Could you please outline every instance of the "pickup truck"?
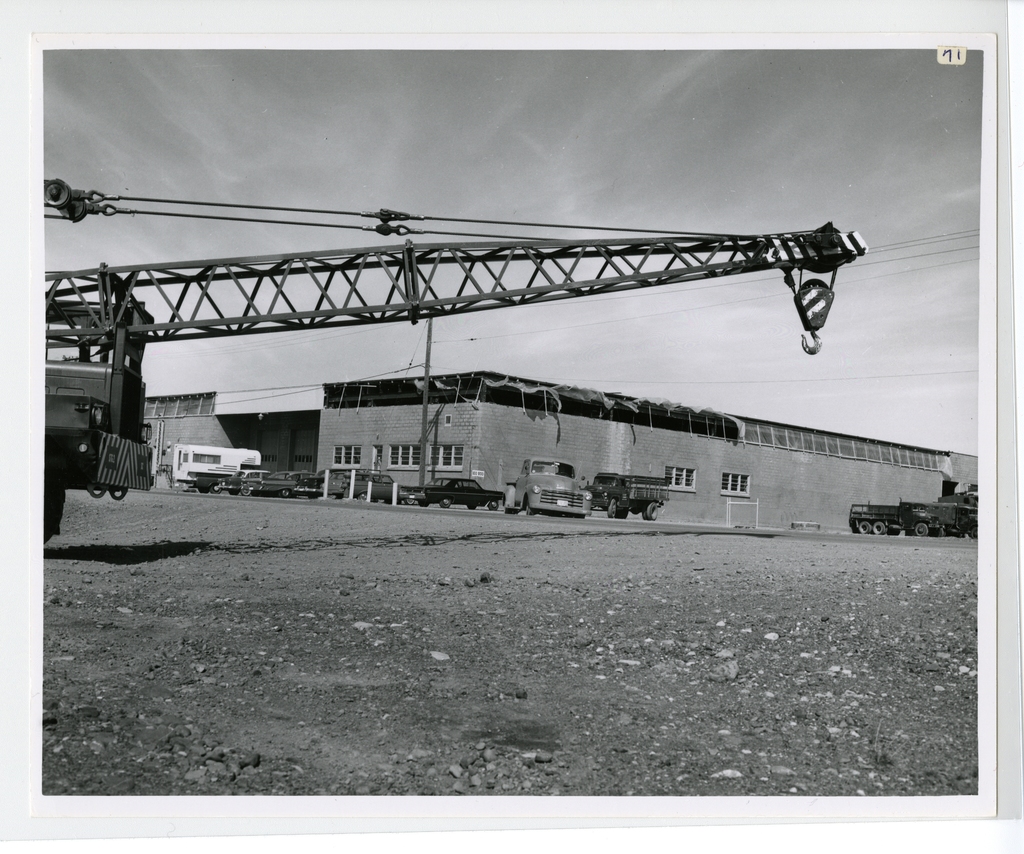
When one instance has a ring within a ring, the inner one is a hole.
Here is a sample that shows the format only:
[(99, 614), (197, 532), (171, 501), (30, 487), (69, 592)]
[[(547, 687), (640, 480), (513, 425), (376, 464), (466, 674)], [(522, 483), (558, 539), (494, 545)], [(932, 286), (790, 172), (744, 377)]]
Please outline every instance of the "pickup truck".
[(608, 518), (625, 519), (629, 513), (641, 514), (645, 520), (654, 521), (665, 502), (669, 500), (669, 491), (663, 479), (604, 472), (596, 474), (589, 488), (592, 493), (592, 508), (596, 511), (606, 510)]
[(849, 523), (852, 533), (883, 535), (897, 535), (902, 532), (909, 536), (944, 536), (949, 535), (976, 539), (978, 535), (978, 507), (963, 504), (940, 502), (910, 502), (902, 501), (895, 505), (854, 504), (850, 508)]
[(584, 517), (590, 514), (592, 494), (578, 483), (576, 469), (572, 463), (547, 457), (527, 458), (516, 481), (507, 485), (505, 495), (505, 512), (514, 514), (523, 511), (527, 516), (541, 513)]

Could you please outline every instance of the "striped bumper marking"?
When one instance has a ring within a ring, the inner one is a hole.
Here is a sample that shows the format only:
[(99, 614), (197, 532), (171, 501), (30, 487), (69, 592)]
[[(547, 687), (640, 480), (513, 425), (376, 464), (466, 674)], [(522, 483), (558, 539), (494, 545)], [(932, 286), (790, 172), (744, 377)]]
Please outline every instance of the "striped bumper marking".
[(127, 440), (112, 434), (104, 434), (100, 440), (96, 477), (95, 482), (103, 486), (126, 487), (133, 489), (146, 490), (150, 489), (150, 449), (148, 445)]

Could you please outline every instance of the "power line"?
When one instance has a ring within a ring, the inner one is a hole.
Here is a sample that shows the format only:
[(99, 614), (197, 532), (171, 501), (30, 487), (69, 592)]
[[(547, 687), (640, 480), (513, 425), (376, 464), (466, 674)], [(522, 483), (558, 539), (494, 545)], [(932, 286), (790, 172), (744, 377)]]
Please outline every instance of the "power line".
[[(313, 391), (322, 388), (325, 383), (317, 383), (296, 388), (292, 386), (266, 387), (258, 389), (242, 389), (230, 391), (220, 391), (215, 394), (244, 394), (257, 392), (280, 391), (285, 393), (276, 395), (262, 395), (230, 401), (231, 404), (253, 402), (265, 400), (272, 400)], [(355, 383), (384, 378), (390, 375), (406, 372), (416, 364), (406, 368), (398, 369), (368, 376), (361, 378), (342, 381), (348, 383)], [(176, 397), (195, 396), (196, 393), (183, 393), (181, 394), (158, 394), (146, 395), (150, 399)]]
[[(787, 294), (779, 292), (697, 306), (633, 316), (628, 318), (618, 317), (581, 324), (573, 324), (557, 327), (548, 327), (536, 330), (526, 330), (496, 335), (480, 336), (458, 339), (441, 339), (436, 343), (454, 343), (473, 342), (524, 335), (547, 334), (551, 332), (617, 323), (629, 320), (638, 320), (697, 311), (711, 308), (739, 304), (745, 302), (772, 299), (788, 296)], [(977, 259), (965, 259), (958, 261), (953, 261), (916, 268), (912, 270), (899, 270), (888, 273), (883, 273), (869, 278), (853, 280), (853, 282), (865, 282), (894, 275), (904, 275), (910, 273), (979, 260)], [(690, 288), (675, 292), (684, 294), (713, 287), (722, 287), (720, 285)], [(749, 280), (750, 281), (763, 281), (767, 279)], [(622, 298), (618, 297), (608, 297), (604, 299)]]

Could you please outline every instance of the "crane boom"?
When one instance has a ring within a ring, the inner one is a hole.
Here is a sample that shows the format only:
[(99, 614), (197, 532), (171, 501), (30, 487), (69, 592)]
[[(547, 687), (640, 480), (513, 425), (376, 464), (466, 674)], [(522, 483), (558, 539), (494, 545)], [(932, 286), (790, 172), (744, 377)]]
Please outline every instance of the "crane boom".
[(549, 240), (416, 244), (407, 239), (403, 245), (320, 252), (117, 267), (47, 273), (46, 318), (48, 347), (63, 347), (104, 340), (117, 323), (127, 323), (130, 337), (140, 343), (391, 322), (449, 315), (631, 290), (778, 268), (796, 293), (793, 270), (827, 274), (865, 254), (866, 246), (855, 232), (841, 233), (828, 225), (814, 232), (752, 236), (571, 241)]

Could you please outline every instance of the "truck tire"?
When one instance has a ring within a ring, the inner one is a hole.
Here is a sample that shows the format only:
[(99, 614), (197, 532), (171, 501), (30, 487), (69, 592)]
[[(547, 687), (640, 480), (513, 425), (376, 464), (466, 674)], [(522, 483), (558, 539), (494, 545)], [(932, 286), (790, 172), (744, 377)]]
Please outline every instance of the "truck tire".
[(53, 484), (54, 485), (44, 484), (44, 515), (43, 524), (44, 544), (52, 537), (60, 533), (60, 523), (62, 519), (66, 493), (63, 483)]
[(616, 498), (610, 498), (607, 509), (607, 518), (616, 518), (618, 511), (618, 504)]
[(645, 509), (643, 515), (644, 518), (649, 521), (655, 521), (658, 516), (660, 508), (656, 502), (650, 502)]
[(929, 532), (928, 525), (924, 522), (919, 522), (915, 524), (913, 531), (915, 536), (920, 537), (927, 537)]
[(524, 495), (522, 503), (522, 510), (526, 516), (532, 516), (537, 514), (537, 511), (530, 506), (528, 496)]
[(978, 539), (978, 526), (974, 525), (976, 526), (972, 526), (968, 533), (969, 539)]
[(867, 520), (861, 520), (858, 524), (858, 533), (866, 535), (871, 534), (872, 530), (872, 523)]
[(872, 533), (879, 536), (887, 534), (887, 526), (884, 522), (880, 521), (875, 521), (872, 527)]

